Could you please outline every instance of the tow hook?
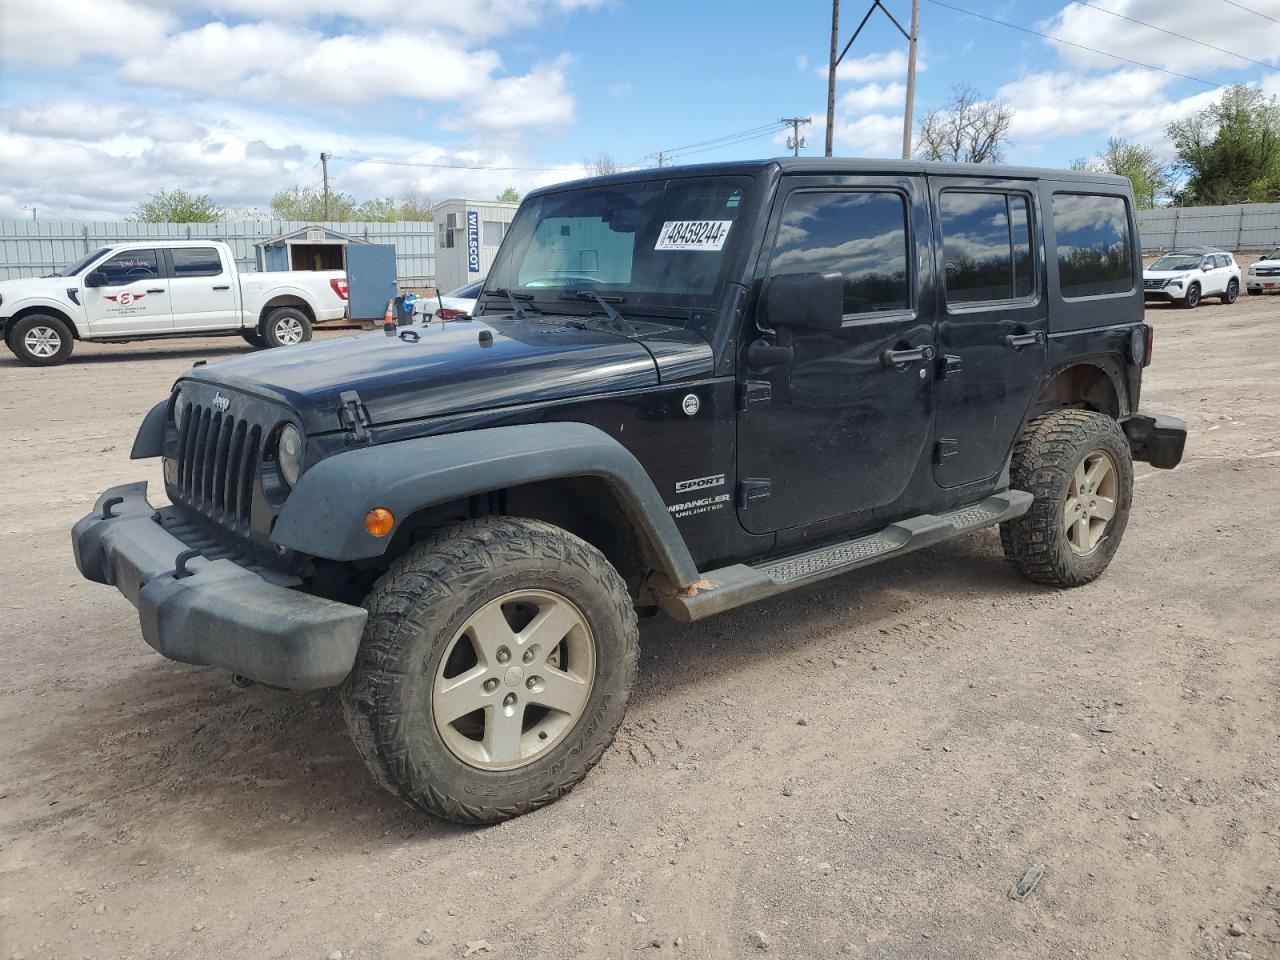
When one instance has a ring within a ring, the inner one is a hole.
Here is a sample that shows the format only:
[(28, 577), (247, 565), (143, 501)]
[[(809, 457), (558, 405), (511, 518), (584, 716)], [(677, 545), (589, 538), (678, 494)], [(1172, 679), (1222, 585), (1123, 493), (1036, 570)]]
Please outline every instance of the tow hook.
[(240, 674), (231, 674), (231, 681), (234, 686), (241, 689), (246, 689), (255, 685), (255, 680)]

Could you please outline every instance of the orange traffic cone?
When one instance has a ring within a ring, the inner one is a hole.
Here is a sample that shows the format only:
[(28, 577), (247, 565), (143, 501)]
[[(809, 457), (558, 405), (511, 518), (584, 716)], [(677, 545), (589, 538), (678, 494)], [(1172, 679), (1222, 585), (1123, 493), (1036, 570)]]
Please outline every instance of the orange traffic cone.
[(394, 299), (389, 299), (387, 305), (383, 320), (383, 324), (384, 332), (388, 334), (395, 334), (397, 327), (394, 312)]

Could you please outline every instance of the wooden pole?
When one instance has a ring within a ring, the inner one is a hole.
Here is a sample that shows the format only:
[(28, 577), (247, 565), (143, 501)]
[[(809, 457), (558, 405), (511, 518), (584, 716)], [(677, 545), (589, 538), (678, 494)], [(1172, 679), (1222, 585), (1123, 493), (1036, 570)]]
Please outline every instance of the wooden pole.
[(913, 0), (910, 28), (908, 65), (906, 87), (902, 156), (903, 161), (911, 158), (912, 145), (913, 106), (914, 96), (919, 12), (920, 0)]
[(832, 0), (832, 23), (829, 68), (826, 130), (825, 147), (825, 156), (829, 157), (833, 156), (833, 140), (835, 109), (835, 99), (837, 56), (839, 33), (839, 0)]

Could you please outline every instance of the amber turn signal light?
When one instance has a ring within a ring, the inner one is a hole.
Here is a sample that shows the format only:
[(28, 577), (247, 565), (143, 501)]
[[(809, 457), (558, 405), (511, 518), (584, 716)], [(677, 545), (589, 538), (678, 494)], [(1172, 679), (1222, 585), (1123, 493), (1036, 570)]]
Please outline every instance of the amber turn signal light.
[(383, 537), (392, 531), (395, 522), (393, 513), (385, 508), (379, 507), (369, 510), (364, 519), (364, 525), (367, 532), (376, 537)]

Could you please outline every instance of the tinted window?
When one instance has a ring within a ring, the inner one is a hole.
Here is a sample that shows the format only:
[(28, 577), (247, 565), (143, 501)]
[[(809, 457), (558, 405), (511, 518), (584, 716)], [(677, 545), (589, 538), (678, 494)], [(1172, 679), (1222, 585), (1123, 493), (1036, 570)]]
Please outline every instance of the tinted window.
[(100, 257), (109, 252), (109, 248), (101, 248), (78, 262), (62, 270), (58, 275), (64, 277), (72, 277), (79, 273)]
[(1217, 255), (1217, 267), (1229, 267), (1233, 264), (1230, 255)]
[(171, 249), (175, 277), (193, 277), (216, 276), (223, 272), (220, 258), (216, 248), (175, 248)]
[(157, 255), (154, 249), (124, 251), (104, 262), (98, 269), (104, 274), (107, 286), (116, 286), (159, 277), (159, 269)]
[(948, 191), (943, 193), (940, 201), (945, 263), (945, 287), (948, 304), (1029, 297), (1032, 291), (1032, 264), (1027, 199), (1017, 195)]
[(770, 274), (841, 272), (844, 283), (844, 311), (845, 315), (909, 309), (908, 239), (905, 197), (894, 192), (859, 192), (837, 193), (793, 192), (787, 198), (770, 266)]
[(1132, 252), (1126, 203), (1121, 197), (1078, 194), (1054, 194), (1053, 209), (1060, 287), (1063, 297), (1082, 297), (1129, 292), (1133, 287)]

